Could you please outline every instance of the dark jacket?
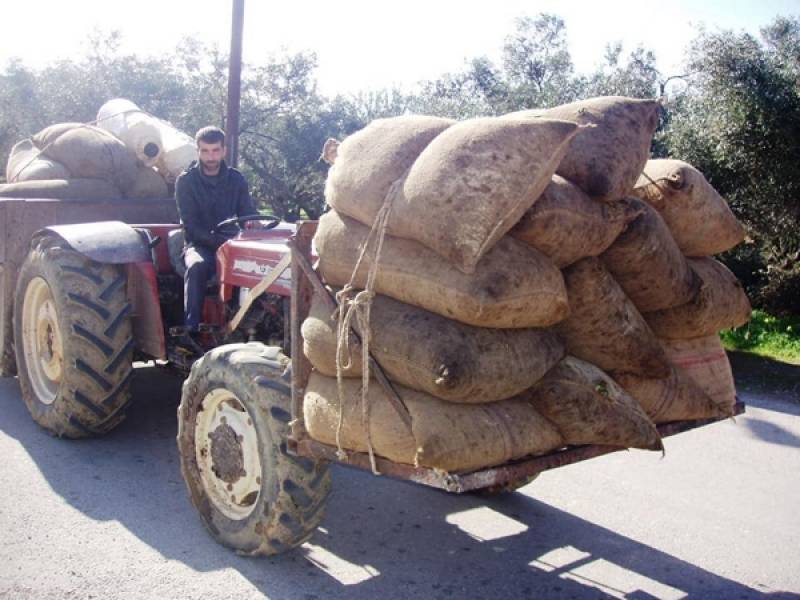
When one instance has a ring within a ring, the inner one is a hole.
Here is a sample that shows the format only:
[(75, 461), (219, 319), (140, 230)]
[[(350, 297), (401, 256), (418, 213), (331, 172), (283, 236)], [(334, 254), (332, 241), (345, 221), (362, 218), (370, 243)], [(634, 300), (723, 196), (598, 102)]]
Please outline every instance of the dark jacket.
[(204, 247), (214, 250), (225, 240), (224, 236), (211, 234), (211, 230), (220, 222), (231, 217), (256, 214), (257, 212), (250, 198), (246, 181), (239, 171), (228, 167), (223, 160), (218, 175), (211, 177), (203, 174), (199, 164), (195, 162), (183, 173), (178, 178), (175, 185), (175, 195), (180, 218), (185, 230), (186, 244)]

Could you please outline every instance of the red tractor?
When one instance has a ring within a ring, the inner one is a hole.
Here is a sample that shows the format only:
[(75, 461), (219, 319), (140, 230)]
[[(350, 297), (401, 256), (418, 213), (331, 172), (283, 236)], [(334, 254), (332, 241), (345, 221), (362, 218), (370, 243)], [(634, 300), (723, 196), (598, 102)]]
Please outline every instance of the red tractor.
[[(322, 518), (322, 508), (330, 486), (327, 462), (291, 455), (286, 443), (289, 438), (291, 370), (287, 351), (291, 287), (287, 241), (295, 232), (295, 226), (257, 215), (222, 222), (217, 228), (232, 238), (217, 251), (218, 277), (207, 289), (201, 340), (209, 350), (202, 358), (181, 343), (183, 316), (183, 232), (177, 224), (129, 225), (119, 221), (47, 226), (33, 233), (25, 258), (4, 263), (4, 283), (15, 288), (13, 307), (13, 354), (4, 361), (4, 374), (10, 374), (16, 362), (22, 396), (35, 421), (56, 436), (76, 438), (105, 434), (125, 419), (135, 361), (155, 360), (190, 375), (183, 386), (178, 439), (182, 469), (193, 502), (210, 532), (221, 542), (247, 554), (276, 553), (305, 541)], [(15, 205), (30, 215), (31, 200)], [(3, 208), (12, 214), (15, 203), (3, 200)], [(10, 246), (3, 256), (15, 254)]]

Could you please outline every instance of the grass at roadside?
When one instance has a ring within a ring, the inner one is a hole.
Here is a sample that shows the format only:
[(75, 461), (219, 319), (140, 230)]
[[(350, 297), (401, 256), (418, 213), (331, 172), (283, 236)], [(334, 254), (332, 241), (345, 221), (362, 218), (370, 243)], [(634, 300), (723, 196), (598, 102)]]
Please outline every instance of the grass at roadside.
[(726, 349), (748, 352), (794, 364), (800, 364), (800, 318), (796, 317), (781, 318), (772, 316), (760, 310), (754, 310), (751, 321), (746, 325), (737, 329), (723, 331), (721, 335), (722, 341)]

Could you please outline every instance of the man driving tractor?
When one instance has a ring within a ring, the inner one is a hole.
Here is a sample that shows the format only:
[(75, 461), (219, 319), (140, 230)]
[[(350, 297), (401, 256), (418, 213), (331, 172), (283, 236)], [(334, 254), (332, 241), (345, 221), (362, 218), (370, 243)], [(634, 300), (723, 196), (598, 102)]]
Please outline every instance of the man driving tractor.
[(184, 277), (184, 321), (188, 344), (194, 351), (203, 353), (197, 338), (202, 315), (206, 286), (216, 273), (216, 250), (229, 238), (215, 229), (216, 225), (229, 218), (253, 215), (257, 212), (250, 197), (246, 180), (240, 172), (225, 163), (225, 133), (217, 127), (208, 126), (200, 129), (195, 136), (198, 158), (178, 177), (175, 187), (175, 194), (179, 216), (185, 232), (185, 242), (183, 258), (186, 269)]

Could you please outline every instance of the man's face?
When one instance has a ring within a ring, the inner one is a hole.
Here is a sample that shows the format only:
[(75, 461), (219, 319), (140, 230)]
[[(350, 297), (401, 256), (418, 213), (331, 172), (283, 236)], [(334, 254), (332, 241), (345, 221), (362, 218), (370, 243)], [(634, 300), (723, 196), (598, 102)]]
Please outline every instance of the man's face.
[(207, 174), (215, 174), (219, 171), (220, 165), (224, 155), (225, 149), (223, 142), (209, 143), (199, 141), (197, 149), (198, 151), (198, 158), (203, 170)]

